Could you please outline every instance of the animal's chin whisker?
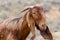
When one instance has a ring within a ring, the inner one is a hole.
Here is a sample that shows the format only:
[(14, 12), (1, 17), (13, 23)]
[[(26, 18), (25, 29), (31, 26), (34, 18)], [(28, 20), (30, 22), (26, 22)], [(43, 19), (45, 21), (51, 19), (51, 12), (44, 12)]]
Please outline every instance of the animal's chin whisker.
[(37, 24), (35, 24), (36, 28), (39, 30), (40, 30)]

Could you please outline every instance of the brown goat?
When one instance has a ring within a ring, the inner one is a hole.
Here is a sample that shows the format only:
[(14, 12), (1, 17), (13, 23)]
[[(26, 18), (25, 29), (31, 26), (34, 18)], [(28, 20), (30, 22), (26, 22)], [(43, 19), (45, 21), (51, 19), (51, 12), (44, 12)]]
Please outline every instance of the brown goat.
[(35, 35), (35, 31), (34, 27), (30, 26), (34, 24), (30, 22), (33, 22), (31, 21), (33, 18), (34, 22), (34, 23), (38, 30), (40, 30), (41, 35), (42, 35), (45, 40), (53, 40), (53, 38), (51, 32), (49, 30), (48, 26), (46, 24), (46, 20), (45, 13), (42, 7), (36, 6), (35, 6), (29, 10), (27, 18), (28, 24), (31, 24), (29, 25), (32, 31), (31, 31), (33, 35), (32, 38), (32, 40), (34, 39)]
[[(9, 21), (8, 20), (6, 26), (5, 24), (3, 24), (4, 22), (2, 24), (0, 25), (5, 25), (5, 26), (0, 26), (1, 27), (0, 30), (0, 40), (26, 40), (26, 39), (30, 32), (32, 32), (32, 36), (30, 40), (34, 40), (35, 36), (35, 25), (39, 31), (40, 30), (41, 35), (42, 35), (45, 40), (53, 40), (52, 34), (50, 33), (49, 29), (46, 24), (46, 19), (43, 8), (38, 6), (35, 6), (32, 8), (25, 9), (28, 10), (24, 16), (25, 17), (20, 18), (16, 18)], [(24, 11), (25, 11), (25, 10), (24, 9)]]
[[(42, 7), (36, 6), (35, 5), (32, 9), (32, 12), (28, 15), (33, 15), (31, 17), (34, 19), (35, 25), (36, 26), (38, 30), (40, 30), (41, 35), (42, 35), (45, 40), (53, 40), (53, 38), (51, 32), (49, 30), (48, 26), (46, 24), (46, 20), (45, 13)], [(29, 20), (29, 22), (30, 22), (30, 21)]]

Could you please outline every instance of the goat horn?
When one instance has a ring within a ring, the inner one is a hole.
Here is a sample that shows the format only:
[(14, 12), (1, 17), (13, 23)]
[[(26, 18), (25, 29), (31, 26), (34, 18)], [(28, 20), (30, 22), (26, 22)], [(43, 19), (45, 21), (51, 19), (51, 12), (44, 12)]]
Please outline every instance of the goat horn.
[(22, 11), (21, 12), (21, 13), (27, 10), (31, 9), (32, 8), (27, 8)]

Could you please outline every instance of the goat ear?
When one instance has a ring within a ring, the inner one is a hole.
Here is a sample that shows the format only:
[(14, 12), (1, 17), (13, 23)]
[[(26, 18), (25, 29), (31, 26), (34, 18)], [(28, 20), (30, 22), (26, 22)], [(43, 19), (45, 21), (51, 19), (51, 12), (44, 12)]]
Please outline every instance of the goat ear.
[(28, 27), (30, 28), (32, 35), (31, 39), (29, 40), (33, 40), (35, 36), (35, 23), (32, 17), (31, 18), (31, 13), (29, 11), (26, 16), (26, 19), (28, 23)]
[(35, 23), (32, 17), (30, 12), (28, 12), (26, 16), (26, 19), (28, 23), (28, 26), (33, 26), (31, 25), (35, 26)]

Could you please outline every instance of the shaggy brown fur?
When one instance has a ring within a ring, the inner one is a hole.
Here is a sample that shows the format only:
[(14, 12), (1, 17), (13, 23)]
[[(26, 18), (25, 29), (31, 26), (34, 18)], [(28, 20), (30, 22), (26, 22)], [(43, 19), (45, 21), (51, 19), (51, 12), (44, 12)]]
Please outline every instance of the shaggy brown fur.
[[(26, 39), (30, 32), (32, 33), (32, 36), (30, 40), (34, 40), (35, 36), (35, 25), (39, 31), (40, 30), (41, 35), (42, 35), (45, 40), (53, 40), (52, 36), (49, 30), (49, 29), (46, 24), (46, 19), (43, 8), (38, 6), (34, 6), (33, 8), (29, 8), (26, 10), (28, 10), (24, 16), (25, 17), (20, 18), (16, 18), (6, 22), (8, 23), (6, 24), (5, 25), (6, 21), (5, 23), (3, 22), (0, 27), (1, 27), (0, 30), (0, 40), (26, 40)], [(24, 11), (25, 11), (25, 10), (24, 9)]]

